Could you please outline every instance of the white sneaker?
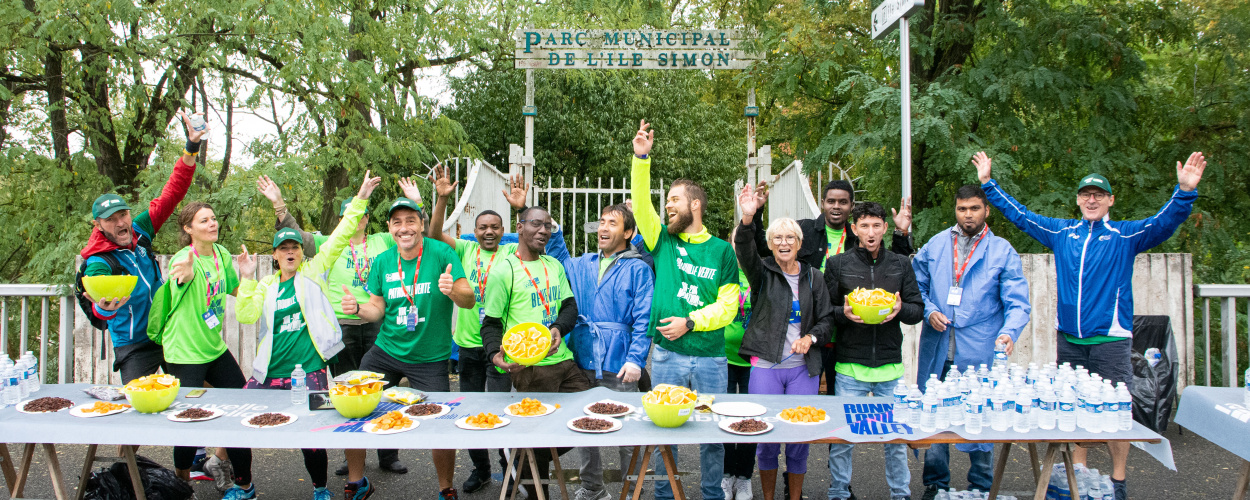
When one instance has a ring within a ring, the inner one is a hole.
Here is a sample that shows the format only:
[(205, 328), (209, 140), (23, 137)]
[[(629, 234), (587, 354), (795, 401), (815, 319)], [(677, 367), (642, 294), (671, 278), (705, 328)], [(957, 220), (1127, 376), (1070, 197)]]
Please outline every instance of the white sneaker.
[(204, 468), (207, 473), (215, 479), (215, 487), (219, 492), (224, 492), (234, 485), (232, 463), (228, 460), (223, 461), (212, 455), (205, 463)]
[[(733, 500), (752, 500), (753, 496), (752, 489), (752, 483), (750, 479), (744, 478), (734, 478), (734, 484), (733, 488), (734, 492)], [(728, 500), (729, 496), (726, 497)]]
[(605, 489), (598, 492), (592, 492), (583, 488), (579, 488), (574, 495), (574, 500), (610, 500), (611, 496)]
[(726, 474), (722, 479), (721, 486), (723, 490), (725, 500), (734, 500), (734, 487), (737, 479), (734, 477)]

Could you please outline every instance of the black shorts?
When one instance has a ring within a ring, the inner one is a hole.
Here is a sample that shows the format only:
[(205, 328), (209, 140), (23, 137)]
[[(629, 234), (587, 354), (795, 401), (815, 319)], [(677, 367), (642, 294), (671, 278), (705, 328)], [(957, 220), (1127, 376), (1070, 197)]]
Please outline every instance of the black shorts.
[(384, 374), (387, 388), (395, 386), (399, 383), (401, 378), (407, 378), (410, 388), (423, 391), (436, 392), (450, 392), (450, 381), (447, 361), (443, 360), (427, 363), (409, 363), (399, 360), (388, 354), (381, 348), (375, 345), (362, 357), (360, 369)]
[(137, 378), (155, 373), (164, 366), (163, 350), (162, 346), (153, 342), (148, 341), (113, 348), (115, 360), (112, 368), (119, 372), (124, 385)]
[(1131, 390), (1133, 376), (1131, 358), (1131, 352), (1132, 342), (1131, 338), (1099, 344), (1082, 345), (1069, 342), (1066, 335), (1061, 332), (1057, 332), (1057, 361), (1060, 363), (1069, 362), (1074, 369), (1078, 364), (1084, 366), (1092, 373), (1096, 373), (1115, 384), (1122, 382)]

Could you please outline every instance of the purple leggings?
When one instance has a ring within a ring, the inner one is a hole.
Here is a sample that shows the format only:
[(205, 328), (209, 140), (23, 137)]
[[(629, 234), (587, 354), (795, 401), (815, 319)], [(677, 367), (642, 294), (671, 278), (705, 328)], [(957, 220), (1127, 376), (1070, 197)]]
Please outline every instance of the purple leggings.
[[(807, 367), (805, 365), (787, 369), (767, 368), (752, 368), (749, 383), (749, 393), (754, 394), (789, 394), (812, 395), (818, 394), (820, 376), (808, 376)], [(789, 473), (806, 474), (809, 444), (786, 444), (786, 468)], [(759, 470), (776, 470), (779, 466), (780, 443), (759, 443), (756, 452)]]

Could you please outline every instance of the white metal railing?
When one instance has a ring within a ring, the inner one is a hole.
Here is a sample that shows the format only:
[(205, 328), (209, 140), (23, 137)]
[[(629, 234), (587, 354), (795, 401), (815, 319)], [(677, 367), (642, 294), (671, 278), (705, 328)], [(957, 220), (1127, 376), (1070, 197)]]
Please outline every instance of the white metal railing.
[[(603, 208), (624, 202), (630, 198), (630, 191), (626, 178), (619, 178), (609, 178), (608, 186), (603, 186), (602, 177), (592, 184), (587, 178), (580, 187), (578, 179), (573, 178), (570, 185), (566, 184), (566, 180), (562, 177), (555, 179), (547, 177), (545, 186), (540, 186), (537, 181), (534, 186), (535, 200), (550, 212), (555, 220), (562, 225), (570, 254), (576, 256), (597, 249), (597, 245), (590, 245), (597, 239), (585, 235), (597, 232), (599, 217)], [(657, 179), (658, 188), (651, 190), (652, 195), (660, 195), (659, 204), (653, 196), (652, 203), (663, 219), (664, 179)]]
[[(1205, 344), (1205, 381), (1208, 386), (1212, 384), (1211, 319), (1210, 309), (1212, 300), (1219, 302), (1220, 314), (1220, 338), (1222, 349), (1220, 370), (1225, 387), (1238, 387), (1237, 354), (1237, 298), (1250, 298), (1250, 285), (1242, 284), (1200, 284), (1195, 286), (1194, 296), (1203, 299), (1203, 332)], [(1250, 341), (1246, 346), (1250, 350)], [(1250, 330), (1250, 320), (1247, 325)]]
[[(40, 307), (40, 319), (37, 354), (41, 379), (46, 381), (48, 370), (47, 358), (50, 335), (50, 315), (53, 300), (57, 300), (59, 323), (57, 331), (57, 383), (66, 383), (71, 381), (68, 377), (72, 363), (73, 315), (76, 306), (74, 296), (63, 294), (59, 287), (35, 284), (0, 284), (0, 354), (17, 359), (29, 349), (31, 340), (30, 319), (31, 314), (30, 307), (32, 300), (38, 300)], [(9, 346), (10, 323), (9, 306), (11, 301), (16, 301), (19, 306), (18, 350), (12, 353), (8, 352)]]

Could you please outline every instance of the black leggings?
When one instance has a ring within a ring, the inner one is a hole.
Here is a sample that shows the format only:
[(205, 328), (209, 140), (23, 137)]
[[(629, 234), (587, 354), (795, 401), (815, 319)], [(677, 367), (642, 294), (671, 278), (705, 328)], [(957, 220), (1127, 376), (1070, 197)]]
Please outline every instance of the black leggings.
[[(182, 387), (204, 387), (205, 383), (217, 388), (244, 388), (246, 381), (237, 362), (228, 350), (214, 360), (203, 364), (188, 364), (166, 363), (166, 372), (178, 378)], [(251, 450), (247, 448), (226, 448), (227, 454), (235, 471), (235, 483), (241, 485), (250, 484), (252, 480), (250, 470), (252, 458)], [(173, 451), (175, 468), (181, 470), (190, 469), (193, 464), (196, 447), (176, 446)]]

